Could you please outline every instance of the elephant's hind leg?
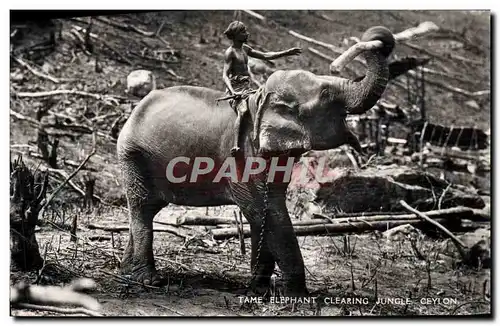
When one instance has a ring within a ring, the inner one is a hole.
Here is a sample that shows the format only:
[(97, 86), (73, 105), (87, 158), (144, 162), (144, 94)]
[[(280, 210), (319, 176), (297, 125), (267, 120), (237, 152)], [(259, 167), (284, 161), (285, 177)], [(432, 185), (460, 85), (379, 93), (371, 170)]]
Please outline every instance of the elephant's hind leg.
[(168, 203), (159, 196), (152, 181), (153, 177), (146, 169), (146, 165), (140, 157), (130, 158), (122, 162), (122, 167), (124, 174), (124, 178), (129, 211), (129, 239), (121, 264), (121, 272), (130, 276), (134, 280), (149, 285), (158, 285), (160, 280), (156, 272), (153, 251), (153, 217)]

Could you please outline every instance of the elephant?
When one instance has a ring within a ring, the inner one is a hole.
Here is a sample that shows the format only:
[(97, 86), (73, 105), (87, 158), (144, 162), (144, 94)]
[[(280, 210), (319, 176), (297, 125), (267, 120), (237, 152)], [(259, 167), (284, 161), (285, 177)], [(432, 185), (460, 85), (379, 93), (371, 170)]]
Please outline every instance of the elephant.
[[(257, 175), (245, 182), (241, 179), (216, 182), (208, 178), (195, 182), (173, 182), (164, 176), (167, 165), (180, 157), (192, 159), (203, 157), (213, 159), (217, 167), (229, 157), (234, 138), (233, 129), (236, 114), (227, 102), (217, 102), (224, 92), (202, 87), (184, 85), (154, 90), (139, 102), (122, 129), (117, 140), (117, 155), (123, 177), (129, 212), (130, 234), (121, 263), (121, 272), (144, 284), (160, 285), (160, 279), (156, 271), (153, 250), (153, 217), (168, 204), (199, 206), (237, 205), (249, 222), (251, 229), (251, 266), (252, 272), (251, 289), (258, 291), (268, 286), (276, 263), (282, 272), (283, 295), (293, 297), (307, 296), (304, 262), (285, 203), (288, 182), (278, 180), (266, 181), (267, 165), (262, 175)], [(337, 76), (317, 75), (305, 70), (279, 70), (272, 73), (263, 86), (247, 98), (248, 112), (242, 124), (242, 155), (235, 158), (239, 170), (248, 158), (258, 157), (266, 160), (266, 165), (272, 158), (297, 160), (306, 151), (332, 149), (351, 141), (353, 136), (346, 124), (346, 114), (363, 114), (375, 105), (385, 90), (389, 76), (387, 60), (395, 45), (394, 36), (386, 27), (376, 26), (363, 33), (362, 42), (377, 40), (378, 48), (371, 48), (362, 53), (368, 65), (365, 77), (357, 82)], [(187, 163), (173, 170), (180, 175), (193, 173), (193, 164)]]

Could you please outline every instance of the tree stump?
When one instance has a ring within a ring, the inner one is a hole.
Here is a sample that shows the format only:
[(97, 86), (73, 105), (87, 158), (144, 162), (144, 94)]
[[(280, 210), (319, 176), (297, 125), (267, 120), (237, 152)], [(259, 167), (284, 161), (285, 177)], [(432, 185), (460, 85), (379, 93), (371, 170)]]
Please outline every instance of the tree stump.
[(94, 194), (94, 190), (95, 186), (96, 178), (91, 172), (87, 171), (84, 175), (82, 179), (83, 179), (85, 195), (84, 198), (84, 207), (88, 209), (90, 209), (95, 205)]
[(74, 214), (76, 215), (73, 216), (72, 223), (70, 231), (70, 235), (71, 235), (70, 241), (75, 242), (76, 242), (78, 238), (77, 237), (76, 233), (77, 229), (77, 225), (78, 215)]
[(57, 151), (59, 143), (59, 139), (58, 138), (54, 138), (51, 144), (51, 149), (50, 154), (47, 161), (50, 167), (57, 169), (58, 168), (57, 163)]
[(39, 247), (35, 235), (35, 227), (37, 223), (39, 212), (42, 206), (46, 194), (48, 182), (48, 174), (36, 171), (32, 172), (23, 162), (22, 157), (19, 157), (11, 163), (10, 172), (10, 228), (11, 250), (11, 261), (12, 267), (26, 271), (35, 269), (41, 267), (43, 262), (39, 252)]
[[(58, 168), (57, 161), (57, 151), (59, 143), (59, 139), (54, 137), (53, 141), (50, 141), (48, 135), (43, 126), (38, 129), (37, 141), (37, 145), (42, 155), (42, 158), (48, 163), (50, 167), (56, 169)], [(49, 152), (48, 145), (50, 145), (50, 150)]]

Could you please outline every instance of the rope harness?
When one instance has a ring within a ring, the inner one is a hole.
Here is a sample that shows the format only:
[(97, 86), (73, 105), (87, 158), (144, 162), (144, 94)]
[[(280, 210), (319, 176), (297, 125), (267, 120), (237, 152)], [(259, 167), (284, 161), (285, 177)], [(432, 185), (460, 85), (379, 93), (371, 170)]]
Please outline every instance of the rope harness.
[[(260, 126), (265, 106), (270, 96), (273, 92), (266, 92), (263, 85), (259, 89), (246, 91), (242, 96), (237, 99), (241, 101), (236, 105), (246, 105), (241, 102), (246, 101), (247, 109), (252, 116), (253, 113), (253, 135), (251, 141), (258, 153), (260, 148), (259, 139)], [(259, 183), (255, 186), (260, 193), (263, 193), (262, 202), (263, 204), (261, 213), (262, 215), (260, 228), (259, 239), (257, 246), (256, 253), (255, 264), (252, 270), (252, 276), (249, 283), (250, 287), (252, 283), (257, 279), (257, 271), (259, 267), (259, 260), (261, 256), (262, 248), (264, 241), (266, 223), (268, 216), (269, 198), (268, 173), (267, 160), (266, 163), (266, 167), (263, 173), (264, 177), (263, 184)], [(232, 95), (231, 95), (216, 99), (216, 105), (220, 101), (235, 99), (238, 97)], [(249, 103), (249, 98), (251, 94), (255, 94), (255, 108), (252, 104), (253, 110), (251, 109)]]

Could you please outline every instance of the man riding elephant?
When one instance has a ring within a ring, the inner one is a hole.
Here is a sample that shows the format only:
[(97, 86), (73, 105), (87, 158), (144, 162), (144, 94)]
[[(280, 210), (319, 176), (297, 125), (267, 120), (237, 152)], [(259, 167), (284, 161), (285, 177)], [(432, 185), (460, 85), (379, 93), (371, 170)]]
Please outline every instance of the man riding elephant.
[(248, 56), (259, 59), (272, 60), (286, 56), (297, 55), (301, 53), (301, 48), (292, 48), (285, 51), (275, 52), (262, 52), (255, 50), (246, 44), (249, 36), (245, 25), (239, 21), (232, 21), (229, 25), (224, 33), (228, 39), (232, 41), (232, 45), (225, 51), (224, 57), (223, 80), (227, 88), (226, 92), (233, 96), (233, 100), (229, 103), (237, 113), (237, 117), (235, 125), (235, 144), (230, 153), (234, 156), (241, 150), (239, 146), (240, 131), (241, 119), (244, 118), (247, 108), (244, 102), (245, 98), (249, 95), (248, 91), (251, 90), (251, 73), (248, 66)]

